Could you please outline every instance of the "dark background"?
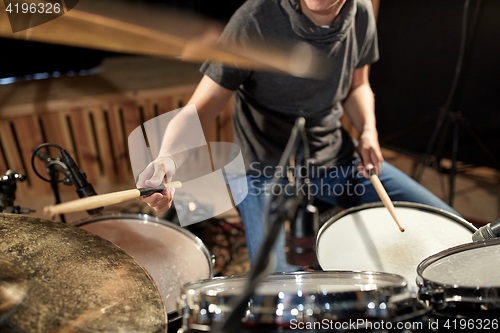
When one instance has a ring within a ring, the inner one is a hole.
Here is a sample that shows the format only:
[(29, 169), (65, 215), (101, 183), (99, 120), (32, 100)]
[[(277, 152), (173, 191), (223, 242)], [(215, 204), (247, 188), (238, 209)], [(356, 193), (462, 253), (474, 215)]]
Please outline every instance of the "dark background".
[[(411, 153), (424, 153), (436, 124), (440, 108), (444, 106), (451, 86), (459, 53), (463, 7), (464, 1), (450, 0), (381, 0), (378, 22), (380, 60), (372, 68), (370, 80), (376, 97), (377, 122), (381, 144), (393, 148)], [(494, 154), (500, 159), (500, 66), (498, 62), (500, 58), (500, 0), (485, 0), (480, 3), (477, 29), (465, 54), (462, 80), (458, 87), (455, 100), (450, 109), (460, 111), (475, 132)], [(467, 163), (500, 167), (490, 160), (462, 126), (460, 130), (458, 159)], [(444, 151), (446, 157), (450, 157), (452, 134), (450, 130)], [(471, 1), (469, 9), (470, 19), (478, 1)]]
[[(439, 113), (439, 108), (444, 105), (449, 92), (459, 52), (461, 20), (464, 1), (454, 0), (381, 0), (378, 22), (380, 61), (373, 66), (371, 72), (371, 84), (376, 96), (376, 109), (381, 145), (412, 154), (421, 154), (425, 152)], [(461, 111), (479, 137), (484, 141), (490, 150), (500, 158), (500, 118), (499, 114), (500, 68), (498, 61), (500, 57), (500, 0), (483, 0), (480, 7), (479, 22), (466, 54), (462, 80), (458, 87), (452, 110)], [(0, 77), (20, 77), (35, 73), (87, 69), (97, 66), (105, 57), (118, 55), (114, 53), (6, 39), (0, 39), (0, 62)], [(188, 10), (225, 22), (244, 0), (137, 0), (132, 2), (154, 3)], [(469, 163), (499, 167), (483, 153), (462, 127), (459, 142), (459, 160)], [(444, 148), (445, 157), (449, 157), (451, 150), (451, 132)], [(473, 12), (478, 0), (472, 0), (469, 12)]]

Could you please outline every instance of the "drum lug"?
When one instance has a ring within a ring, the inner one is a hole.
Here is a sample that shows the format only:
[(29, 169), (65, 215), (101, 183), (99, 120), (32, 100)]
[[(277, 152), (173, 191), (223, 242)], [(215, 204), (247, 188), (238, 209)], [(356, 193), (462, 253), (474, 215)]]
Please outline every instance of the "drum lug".
[(212, 267), (213, 266), (215, 266), (216, 260), (216, 258), (214, 254), (212, 254), (210, 258), (211, 258)]

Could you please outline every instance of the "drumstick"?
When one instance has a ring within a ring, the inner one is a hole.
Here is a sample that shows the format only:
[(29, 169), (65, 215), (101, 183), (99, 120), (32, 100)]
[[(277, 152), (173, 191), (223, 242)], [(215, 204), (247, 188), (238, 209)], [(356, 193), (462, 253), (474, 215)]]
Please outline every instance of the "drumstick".
[(370, 175), (370, 178), (375, 189), (384, 205), (388, 210), (392, 217), (393, 217), (401, 232), (404, 232), (405, 230), (401, 225), (399, 221), (399, 219), (396, 213), (395, 208), (391, 200), (381, 182), (378, 176), (374, 173)]
[(68, 213), (92, 209), (118, 203), (143, 196), (145, 196), (157, 192), (162, 192), (166, 187), (174, 188), (178, 188), (182, 187), (182, 183), (178, 181), (175, 181), (155, 188), (134, 189), (93, 196), (72, 201), (56, 205), (49, 205), (44, 208), (44, 214), (50, 216), (58, 214)]

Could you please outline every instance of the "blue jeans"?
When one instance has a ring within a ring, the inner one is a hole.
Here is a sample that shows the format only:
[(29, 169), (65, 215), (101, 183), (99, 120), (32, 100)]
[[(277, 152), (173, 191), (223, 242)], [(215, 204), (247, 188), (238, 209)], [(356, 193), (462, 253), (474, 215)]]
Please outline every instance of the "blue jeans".
[[(318, 199), (343, 208), (349, 208), (357, 205), (381, 201), (370, 181), (359, 174), (354, 160), (352, 164), (340, 167), (329, 168), (326, 176), (318, 177), (311, 176), (312, 188), (311, 193)], [(265, 225), (264, 209), (266, 200), (269, 194), (269, 188), (272, 178), (263, 176), (259, 177), (249, 176), (240, 178), (248, 183), (248, 196), (237, 206), (245, 226), (247, 245), (251, 262), (255, 260), (267, 229)], [(420, 203), (442, 209), (458, 215), (457, 212), (417, 182), (387, 162), (383, 162), (380, 179), (392, 201), (402, 201)], [(302, 267), (289, 265), (286, 261), (284, 249), (285, 245), (285, 237), (284, 230), (282, 230), (275, 245), (274, 249), (277, 260), (276, 272), (287, 272), (296, 271)]]

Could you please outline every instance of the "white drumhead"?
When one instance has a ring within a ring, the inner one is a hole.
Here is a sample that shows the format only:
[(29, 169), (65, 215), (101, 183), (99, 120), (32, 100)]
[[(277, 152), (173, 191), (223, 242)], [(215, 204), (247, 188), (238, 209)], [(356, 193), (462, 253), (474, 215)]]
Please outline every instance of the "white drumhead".
[(409, 287), (414, 285), (417, 276), (416, 269), (420, 262), (431, 255), (454, 246), (470, 242), (474, 228), (458, 217), (444, 213), (424, 205), (404, 203), (395, 205), (397, 214), (406, 232), (400, 232), (395, 222), (388, 211), (384, 206), (373, 204), (357, 207), (351, 212), (347, 211), (338, 218), (334, 217), (320, 231), (317, 242), (317, 254), (319, 263), (324, 270), (355, 270), (384, 272), (402, 275), (407, 279)]
[(424, 269), (422, 277), (431, 281), (451, 286), (456, 285), (460, 287), (469, 287), (473, 288), (478, 287), (500, 287), (500, 245), (492, 246), (473, 248), (449, 255), (437, 260)]
[(164, 299), (167, 312), (170, 313), (177, 310), (176, 301), (180, 294), (180, 288), (186, 283), (211, 277), (211, 266), (208, 257), (193, 240), (185, 234), (163, 222), (163, 224), (150, 221), (146, 219), (114, 218), (104, 216), (95, 218), (91, 222), (78, 226), (81, 228), (108, 240), (121, 248), (137, 260), (149, 273), (157, 285)]

